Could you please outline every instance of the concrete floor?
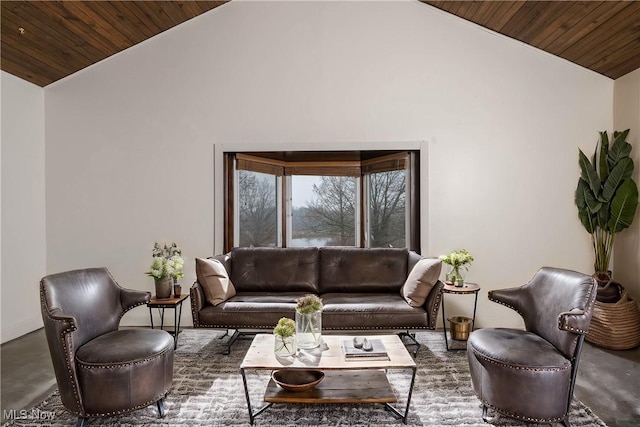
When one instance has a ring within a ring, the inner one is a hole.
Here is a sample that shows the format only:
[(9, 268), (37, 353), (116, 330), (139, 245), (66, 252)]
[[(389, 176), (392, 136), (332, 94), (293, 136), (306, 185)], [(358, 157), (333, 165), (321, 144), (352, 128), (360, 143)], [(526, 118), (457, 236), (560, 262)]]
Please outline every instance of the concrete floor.
[[(631, 350), (621, 351), (606, 350), (585, 342), (580, 365), (575, 395), (610, 427), (640, 427), (640, 347)], [(1, 345), (0, 353), (1, 365), (1, 408), (4, 416), (5, 411), (13, 410), (29, 409), (42, 400), (57, 387), (43, 328)]]

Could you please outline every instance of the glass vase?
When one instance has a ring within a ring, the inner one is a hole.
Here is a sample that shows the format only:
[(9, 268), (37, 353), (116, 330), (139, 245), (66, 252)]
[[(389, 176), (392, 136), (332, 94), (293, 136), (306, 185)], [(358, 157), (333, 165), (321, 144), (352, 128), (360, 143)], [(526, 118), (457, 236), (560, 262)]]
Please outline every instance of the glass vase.
[(447, 274), (447, 280), (452, 283), (455, 287), (460, 287), (464, 286), (464, 269), (461, 267), (452, 267), (451, 271)]
[(296, 334), (297, 346), (302, 349), (310, 349), (318, 347), (321, 341), (322, 319), (322, 311), (319, 310), (312, 313), (299, 313), (297, 310), (295, 314), (296, 330)]
[(297, 351), (296, 338), (295, 336), (283, 337), (274, 333), (274, 352), (276, 356), (285, 357), (290, 357), (295, 356)]

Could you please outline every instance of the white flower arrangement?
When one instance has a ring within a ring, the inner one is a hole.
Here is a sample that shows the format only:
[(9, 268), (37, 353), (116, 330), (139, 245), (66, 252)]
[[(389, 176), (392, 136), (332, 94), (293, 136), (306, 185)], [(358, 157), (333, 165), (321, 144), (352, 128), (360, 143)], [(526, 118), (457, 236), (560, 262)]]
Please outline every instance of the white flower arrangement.
[(474, 261), (474, 257), (465, 249), (457, 250), (445, 255), (440, 256), (439, 259), (444, 263), (451, 266), (451, 271), (446, 274), (446, 281), (453, 283), (457, 286), (463, 286), (464, 280), (464, 276), (460, 270), (463, 266), (468, 271), (469, 265)]
[(440, 256), (439, 258), (442, 262), (451, 266), (452, 268), (457, 269), (464, 266), (468, 270), (467, 264), (471, 264), (474, 260), (473, 256), (469, 254), (468, 250), (462, 249), (461, 250), (457, 250), (445, 255)]
[(157, 279), (162, 279), (168, 277), (174, 280), (183, 277), (183, 273), (184, 259), (181, 254), (181, 251), (174, 242), (170, 247), (165, 244), (162, 248), (156, 241), (152, 253), (153, 258), (150, 270), (146, 274)]

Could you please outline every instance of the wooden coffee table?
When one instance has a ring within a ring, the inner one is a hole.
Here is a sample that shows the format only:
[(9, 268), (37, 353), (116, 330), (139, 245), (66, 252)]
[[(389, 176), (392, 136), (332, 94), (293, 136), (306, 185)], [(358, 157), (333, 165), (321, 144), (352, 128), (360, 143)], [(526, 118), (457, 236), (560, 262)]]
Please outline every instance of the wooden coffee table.
[[(382, 340), (389, 356), (389, 360), (367, 360), (345, 361), (341, 348), (342, 339), (350, 339), (354, 336), (332, 335), (322, 335), (323, 344), (318, 348), (310, 350), (299, 350), (296, 357), (278, 360), (274, 353), (274, 337), (270, 334), (257, 334), (242, 362), (240, 367), (248, 408), (250, 423), (253, 424), (254, 418), (275, 403), (303, 403), (310, 404), (353, 403), (382, 403), (406, 424), (417, 369), (414, 361), (397, 335), (377, 335), (368, 337)], [(252, 410), (246, 376), (247, 370), (276, 370), (284, 368), (291, 369), (317, 369), (325, 372), (325, 378), (312, 390), (297, 392), (288, 391), (281, 388), (270, 378), (263, 400), (268, 403), (255, 412)], [(406, 406), (403, 414), (390, 404), (398, 401), (386, 376), (386, 369), (407, 369), (412, 371)]]

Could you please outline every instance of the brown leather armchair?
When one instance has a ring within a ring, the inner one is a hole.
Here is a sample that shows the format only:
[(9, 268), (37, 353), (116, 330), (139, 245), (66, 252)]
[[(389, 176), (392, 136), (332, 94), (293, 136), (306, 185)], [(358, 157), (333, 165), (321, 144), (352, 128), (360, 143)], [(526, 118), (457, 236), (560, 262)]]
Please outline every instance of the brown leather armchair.
[(526, 330), (499, 328), (487, 328), (474, 331), (467, 342), (468, 355), (473, 388), (482, 403), (483, 410), (482, 417), (486, 422), (488, 407), (506, 416), (530, 422), (546, 423), (560, 422), (569, 427), (568, 414), (573, 392), (583, 342), (591, 320), (596, 293), (596, 283), (591, 276), (563, 269), (544, 267), (538, 271), (529, 283), (520, 287), (493, 291), (489, 292), (489, 299), (515, 310), (523, 317)]
[(70, 411), (79, 417), (77, 426), (83, 426), (87, 418), (111, 416), (135, 410), (156, 403), (161, 418), (165, 416), (164, 399), (172, 385), (173, 373), (174, 340), (166, 331), (147, 329), (130, 329), (118, 330), (120, 320), (124, 313), (134, 307), (145, 304), (149, 301), (151, 293), (121, 288), (115, 281), (106, 268), (92, 268), (65, 272), (44, 277), (40, 284), (41, 308), (44, 325), (62, 403)]

